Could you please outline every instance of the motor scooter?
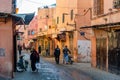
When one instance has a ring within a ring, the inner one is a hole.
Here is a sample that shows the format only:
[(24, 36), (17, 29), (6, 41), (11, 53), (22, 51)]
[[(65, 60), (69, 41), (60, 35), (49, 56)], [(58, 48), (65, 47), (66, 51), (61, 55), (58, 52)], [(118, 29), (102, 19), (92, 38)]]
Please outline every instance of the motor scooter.
[(22, 72), (27, 70), (28, 65), (28, 61), (26, 59), (25, 61), (23, 57), (25, 56), (23, 55), (19, 57), (19, 62), (18, 60), (16, 68), (17, 72)]

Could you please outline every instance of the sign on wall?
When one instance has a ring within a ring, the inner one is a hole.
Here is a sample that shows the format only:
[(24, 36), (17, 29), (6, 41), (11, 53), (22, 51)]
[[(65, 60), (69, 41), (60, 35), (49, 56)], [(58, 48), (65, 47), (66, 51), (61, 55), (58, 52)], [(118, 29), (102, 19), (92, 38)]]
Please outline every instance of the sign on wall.
[(5, 49), (4, 48), (0, 48), (0, 56), (5, 56)]
[(91, 41), (87, 40), (78, 40), (78, 61), (81, 62), (90, 62), (91, 60)]

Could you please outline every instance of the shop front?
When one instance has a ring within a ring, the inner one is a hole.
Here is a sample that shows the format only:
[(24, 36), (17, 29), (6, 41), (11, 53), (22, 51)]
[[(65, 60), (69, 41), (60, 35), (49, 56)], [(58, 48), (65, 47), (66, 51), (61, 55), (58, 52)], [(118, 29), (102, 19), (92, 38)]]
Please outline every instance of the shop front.
[(119, 24), (120, 24), (118, 21), (117, 23), (113, 23), (102, 25), (103, 24), (99, 25), (87, 27), (90, 28), (92, 27), (94, 34), (94, 36), (92, 36), (92, 47), (91, 45), (92, 49), (92, 66), (99, 68), (99, 69), (115, 73), (119, 73), (120, 71), (120, 59), (119, 61), (120, 55), (120, 29)]

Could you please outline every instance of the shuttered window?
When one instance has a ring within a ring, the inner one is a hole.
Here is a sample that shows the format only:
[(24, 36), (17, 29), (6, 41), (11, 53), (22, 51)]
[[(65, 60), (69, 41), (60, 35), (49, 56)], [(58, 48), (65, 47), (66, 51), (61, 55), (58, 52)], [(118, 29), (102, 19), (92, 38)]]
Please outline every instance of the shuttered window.
[(94, 0), (94, 10), (93, 8), (94, 12), (94, 15), (100, 15), (104, 13), (104, 0)]

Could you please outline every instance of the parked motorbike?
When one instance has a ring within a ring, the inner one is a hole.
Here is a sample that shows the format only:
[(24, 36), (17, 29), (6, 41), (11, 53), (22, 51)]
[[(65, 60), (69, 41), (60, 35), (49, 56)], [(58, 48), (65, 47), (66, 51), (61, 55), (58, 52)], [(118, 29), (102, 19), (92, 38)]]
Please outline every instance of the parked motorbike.
[(23, 55), (19, 57), (19, 61), (17, 63), (17, 67), (16, 68), (18, 72), (22, 72), (27, 70), (28, 65), (28, 61), (23, 58), (25, 56)]
[(68, 55), (68, 62), (69, 64), (73, 64), (74, 60), (73, 62), (73, 57), (70, 55)]

